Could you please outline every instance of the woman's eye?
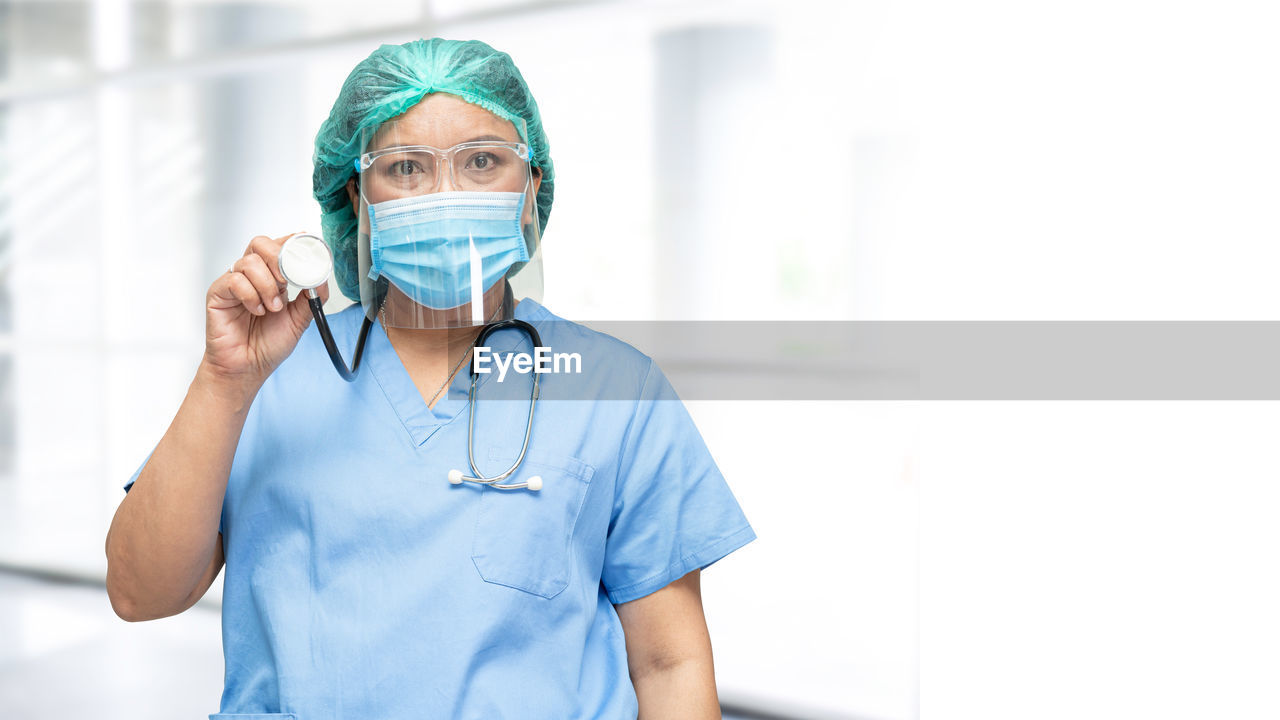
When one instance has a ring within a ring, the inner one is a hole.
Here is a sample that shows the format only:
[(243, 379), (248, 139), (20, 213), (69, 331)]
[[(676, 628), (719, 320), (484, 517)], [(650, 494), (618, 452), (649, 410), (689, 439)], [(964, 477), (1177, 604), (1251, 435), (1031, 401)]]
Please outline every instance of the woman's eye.
[(393, 174), (400, 176), (408, 176), (422, 171), (417, 162), (407, 160), (401, 160), (393, 163), (391, 167)]
[(497, 162), (497, 158), (491, 153), (479, 153), (473, 155), (468, 163), (469, 169), (482, 170), (491, 169)]

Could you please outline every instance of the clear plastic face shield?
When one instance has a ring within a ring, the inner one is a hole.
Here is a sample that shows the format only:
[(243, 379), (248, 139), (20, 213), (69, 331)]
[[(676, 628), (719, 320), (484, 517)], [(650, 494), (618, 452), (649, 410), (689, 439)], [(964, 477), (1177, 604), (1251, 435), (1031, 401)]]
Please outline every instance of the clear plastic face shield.
[(530, 165), (524, 130), (475, 105), (449, 95), (432, 94), (400, 116), (364, 133), (358, 165), (358, 265), (361, 301), (367, 317), (379, 316), (385, 328), (436, 329), (479, 326), (512, 318), (514, 306), (525, 298), (542, 299), (542, 271), (536, 201), (540, 173)]

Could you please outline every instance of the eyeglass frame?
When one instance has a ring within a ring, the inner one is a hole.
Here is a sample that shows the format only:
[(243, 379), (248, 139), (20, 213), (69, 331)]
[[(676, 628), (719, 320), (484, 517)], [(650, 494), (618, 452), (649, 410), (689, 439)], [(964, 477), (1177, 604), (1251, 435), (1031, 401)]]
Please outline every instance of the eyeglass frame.
[(459, 150), (482, 147), (502, 147), (516, 151), (518, 158), (526, 163), (526, 169), (531, 168), (532, 153), (530, 147), (524, 143), (505, 141), (478, 140), (460, 143), (445, 149), (424, 145), (394, 146), (364, 153), (354, 159), (353, 164), (357, 174), (362, 173), (373, 165), (375, 161), (381, 157), (396, 153), (428, 151), (436, 156), (436, 188), (440, 183), (439, 165), (442, 159), (448, 158), (451, 182), (457, 186), (453, 157)]

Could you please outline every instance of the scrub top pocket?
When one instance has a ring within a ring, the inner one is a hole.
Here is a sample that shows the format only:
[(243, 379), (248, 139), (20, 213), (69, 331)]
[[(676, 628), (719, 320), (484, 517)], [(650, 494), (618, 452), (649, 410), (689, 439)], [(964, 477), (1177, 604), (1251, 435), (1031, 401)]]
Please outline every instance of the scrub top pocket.
[[(502, 490), (486, 486), (480, 487), (481, 497), (473, 545), (472, 559), (481, 578), (488, 583), (506, 586), (546, 598), (553, 598), (567, 588), (570, 571), (570, 542), (595, 468), (575, 458), (538, 456), (530, 451), (510, 482), (520, 482), (535, 474), (543, 476), (543, 487), (540, 491), (518, 490)], [(512, 459), (494, 450), (489, 454), (493, 464), (508, 467)]]
[(252, 713), (248, 714), (226, 713), (216, 713), (209, 715), (210, 720), (298, 720), (294, 713)]

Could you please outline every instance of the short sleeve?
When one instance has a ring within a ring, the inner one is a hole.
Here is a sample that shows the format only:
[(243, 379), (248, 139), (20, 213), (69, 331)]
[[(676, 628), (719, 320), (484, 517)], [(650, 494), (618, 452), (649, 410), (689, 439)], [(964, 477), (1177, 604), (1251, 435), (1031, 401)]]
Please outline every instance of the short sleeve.
[(621, 451), (613, 508), (606, 545), (602, 580), (611, 602), (618, 605), (647, 595), (694, 570), (704, 568), (754, 539), (755, 535), (682, 402), (659, 369), (651, 363)]
[(145, 467), (151, 456), (150, 452), (142, 463), (137, 468), (123, 487), (125, 492), (128, 493), (131, 489)]

